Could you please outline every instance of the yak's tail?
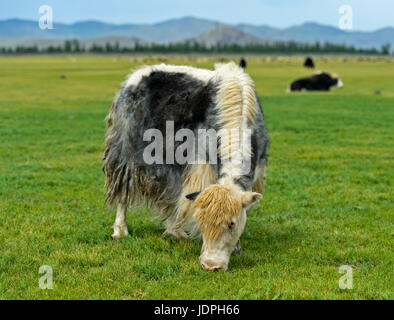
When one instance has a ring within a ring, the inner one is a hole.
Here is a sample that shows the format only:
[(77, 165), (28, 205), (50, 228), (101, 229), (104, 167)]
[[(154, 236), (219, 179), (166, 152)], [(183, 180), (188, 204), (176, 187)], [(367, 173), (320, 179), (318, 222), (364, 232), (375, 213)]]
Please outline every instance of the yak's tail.
[(120, 157), (122, 146), (119, 142), (120, 140), (119, 134), (116, 130), (114, 125), (115, 117), (115, 103), (113, 103), (111, 107), (110, 112), (106, 119), (107, 123), (106, 146), (103, 156), (104, 163), (102, 168), (106, 177), (106, 183), (105, 183), (107, 191), (106, 200), (105, 199), (106, 204), (113, 204), (117, 198), (121, 198), (121, 201), (130, 201), (130, 180), (133, 174), (133, 168), (130, 168), (128, 164), (121, 161), (121, 157)]

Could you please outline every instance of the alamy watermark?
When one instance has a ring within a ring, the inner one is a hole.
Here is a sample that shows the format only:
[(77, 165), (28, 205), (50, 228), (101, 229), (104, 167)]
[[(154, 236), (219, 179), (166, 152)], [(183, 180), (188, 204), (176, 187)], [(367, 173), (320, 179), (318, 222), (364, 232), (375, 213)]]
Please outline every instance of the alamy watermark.
[(143, 151), (143, 162), (148, 165), (159, 164), (177, 164), (181, 165), (190, 164), (208, 164), (217, 165), (219, 156), (222, 165), (228, 163), (237, 168), (239, 175), (249, 174), (251, 167), (251, 137), (252, 133), (250, 129), (221, 129), (217, 131), (213, 129), (207, 129), (203, 128), (193, 131), (191, 129), (183, 128), (175, 131), (175, 126), (174, 121), (166, 121), (165, 132), (156, 128), (152, 128), (145, 131), (143, 137), (143, 142), (150, 142), (145, 147)]
[(43, 5), (39, 7), (38, 13), (41, 15), (38, 22), (39, 27), (41, 30), (50, 29), (54, 29), (53, 24), (53, 10), (51, 6), (47, 5)]
[(352, 30), (353, 28), (353, 8), (349, 5), (343, 5), (339, 7), (339, 14), (341, 14), (338, 25), (341, 30)]
[(344, 274), (339, 280), (338, 282), (339, 286), (340, 289), (344, 290), (349, 289), (353, 289), (353, 270), (351, 266), (349, 265), (342, 265), (341, 267), (340, 265), (339, 272), (340, 274)]
[(49, 289), (53, 289), (53, 270), (51, 266), (47, 265), (42, 265), (39, 269), (38, 273), (41, 274), (43, 274), (44, 275), (40, 277), (39, 282), (39, 288), (43, 290)]

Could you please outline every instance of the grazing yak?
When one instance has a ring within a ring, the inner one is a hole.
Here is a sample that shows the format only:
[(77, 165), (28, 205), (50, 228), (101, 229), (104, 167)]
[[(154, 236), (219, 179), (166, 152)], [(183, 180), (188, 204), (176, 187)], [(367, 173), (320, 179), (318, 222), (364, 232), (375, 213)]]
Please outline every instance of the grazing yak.
[(265, 169), (267, 162), (268, 136), (263, 114), (253, 81), (242, 69), (233, 63), (215, 65), (214, 71), (183, 66), (176, 66), (163, 64), (143, 67), (131, 74), (114, 101), (107, 119), (106, 145), (103, 168), (106, 176), (107, 195), (106, 200), (108, 204), (118, 204), (112, 238), (128, 235), (126, 216), (127, 207), (150, 203), (160, 214), (166, 228), (165, 233), (180, 238), (202, 236), (203, 241), (200, 258), (201, 266), (207, 270), (227, 269), (231, 254), (240, 252), (240, 237), (245, 227), (247, 211), (262, 197), (265, 181)]
[(339, 88), (343, 88), (343, 83), (339, 77), (339, 76), (335, 74), (332, 77), (330, 74), (323, 72), (318, 72), (310, 77), (299, 79), (291, 83), (287, 91), (287, 92), (298, 91), (329, 91), (331, 86), (335, 86)]

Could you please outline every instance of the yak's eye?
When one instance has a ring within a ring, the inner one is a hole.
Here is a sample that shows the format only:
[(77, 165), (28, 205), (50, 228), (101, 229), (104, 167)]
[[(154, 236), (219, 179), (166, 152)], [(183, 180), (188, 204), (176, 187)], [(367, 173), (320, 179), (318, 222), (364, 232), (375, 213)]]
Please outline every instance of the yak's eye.
[(228, 225), (229, 229), (233, 228), (235, 226), (235, 222), (231, 221)]

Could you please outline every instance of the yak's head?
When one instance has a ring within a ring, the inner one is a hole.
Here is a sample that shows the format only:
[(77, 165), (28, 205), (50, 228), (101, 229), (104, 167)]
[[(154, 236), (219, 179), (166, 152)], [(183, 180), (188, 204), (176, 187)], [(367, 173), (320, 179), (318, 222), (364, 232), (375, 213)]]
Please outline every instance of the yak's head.
[(335, 85), (339, 88), (343, 88), (344, 86), (344, 85), (338, 74), (333, 74), (332, 78), (334, 79)]
[(198, 223), (202, 234), (203, 242), (200, 258), (201, 265), (206, 270), (212, 271), (220, 269), (227, 270), (230, 257), (244, 229), (246, 222), (246, 211), (263, 196), (258, 193), (248, 191), (244, 192), (239, 188), (233, 185), (211, 185), (200, 193), (195, 193), (187, 196), (187, 198), (194, 201), (195, 212), (194, 216)]

